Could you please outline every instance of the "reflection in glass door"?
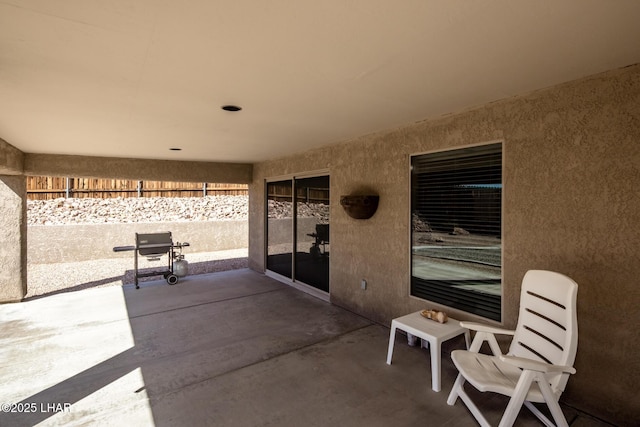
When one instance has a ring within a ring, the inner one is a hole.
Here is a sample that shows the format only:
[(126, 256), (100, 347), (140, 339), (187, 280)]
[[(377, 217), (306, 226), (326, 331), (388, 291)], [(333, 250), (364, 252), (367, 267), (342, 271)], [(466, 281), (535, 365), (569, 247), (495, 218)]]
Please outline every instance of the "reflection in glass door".
[(329, 255), (330, 251), (329, 238), (329, 176), (322, 176), (298, 178), (267, 183), (267, 258), (266, 263), (267, 269), (298, 283), (310, 286), (324, 292), (329, 292)]
[(292, 280), (293, 226), (293, 204), (292, 181), (289, 180), (267, 183), (267, 211), (268, 215), (267, 224), (267, 269), (286, 277)]
[(329, 293), (329, 175), (309, 178), (295, 179), (296, 229), (295, 280)]

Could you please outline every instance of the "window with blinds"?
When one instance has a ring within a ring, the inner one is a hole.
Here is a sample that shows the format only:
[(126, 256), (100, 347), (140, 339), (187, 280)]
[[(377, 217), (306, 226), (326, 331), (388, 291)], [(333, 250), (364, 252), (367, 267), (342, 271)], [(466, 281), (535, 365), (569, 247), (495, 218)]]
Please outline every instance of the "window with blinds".
[(501, 234), (502, 178), (502, 143), (495, 143), (486, 145), (413, 156), (411, 162), (412, 242), (411, 295), (494, 320), (501, 321)]

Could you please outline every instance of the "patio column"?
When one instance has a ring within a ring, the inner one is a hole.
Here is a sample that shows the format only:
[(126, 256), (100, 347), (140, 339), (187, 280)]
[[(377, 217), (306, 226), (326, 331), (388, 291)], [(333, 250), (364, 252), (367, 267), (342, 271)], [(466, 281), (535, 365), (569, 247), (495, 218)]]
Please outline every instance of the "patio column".
[(0, 175), (0, 303), (21, 301), (27, 293), (27, 234), (26, 177), (22, 175)]

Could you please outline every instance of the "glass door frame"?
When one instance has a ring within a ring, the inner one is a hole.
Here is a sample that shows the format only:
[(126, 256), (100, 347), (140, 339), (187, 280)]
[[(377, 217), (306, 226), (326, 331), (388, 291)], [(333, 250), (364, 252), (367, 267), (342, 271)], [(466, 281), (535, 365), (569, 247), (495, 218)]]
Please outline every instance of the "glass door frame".
[[(296, 256), (297, 240), (296, 236), (297, 230), (297, 209), (295, 179), (300, 179), (326, 176), (330, 178), (330, 174), (328, 169), (322, 169), (308, 172), (271, 177), (264, 180), (264, 236), (264, 261), (265, 275), (325, 301), (330, 301), (330, 291), (326, 292), (296, 279)], [(282, 275), (267, 268), (267, 260), (269, 249), (269, 236), (268, 224), (269, 220), (268, 183), (291, 180), (293, 212), (291, 229), (293, 253), (292, 255), (291, 278)], [(329, 290), (332, 288), (329, 283)], [(330, 259), (329, 261), (329, 270), (330, 268)]]

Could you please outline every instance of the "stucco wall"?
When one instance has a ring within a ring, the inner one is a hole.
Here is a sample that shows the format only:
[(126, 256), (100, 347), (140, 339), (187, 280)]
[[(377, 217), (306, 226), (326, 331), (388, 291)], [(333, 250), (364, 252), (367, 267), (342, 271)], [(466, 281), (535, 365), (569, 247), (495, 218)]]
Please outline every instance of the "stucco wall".
[(248, 221), (230, 221), (203, 221), (152, 223), (100, 224), (45, 226), (28, 226), (28, 263), (37, 264), (83, 261), (87, 260), (117, 258), (133, 258), (132, 252), (113, 252), (113, 247), (135, 245), (135, 233), (154, 233), (171, 231), (173, 242), (190, 242), (190, 247), (184, 252), (210, 252), (222, 250), (247, 248)]
[(194, 182), (247, 183), (251, 182), (252, 172), (252, 165), (241, 163), (226, 163), (164, 160), (116, 158), (27, 153), (24, 156), (24, 175), (30, 175), (108, 178)]
[(24, 166), (24, 153), (14, 147), (2, 139), (0, 137), (0, 174), (5, 175), (14, 175), (21, 174)]
[(0, 176), (0, 302), (7, 302), (20, 301), (26, 293), (26, 278), (27, 272), (26, 257), (27, 243), (26, 231), (27, 227), (26, 190), (26, 179), (22, 176)]
[[(331, 301), (387, 325), (394, 317), (432, 305), (409, 297), (410, 212), (409, 154), (495, 141), (504, 141), (503, 204), (503, 298), (504, 325), (515, 326), (522, 277), (528, 269), (548, 269), (565, 273), (578, 282), (579, 345), (576, 366), (578, 373), (571, 378), (562, 401), (619, 425), (631, 425), (640, 418), (640, 402), (635, 398), (640, 369), (638, 325), (640, 321), (640, 191), (640, 64), (490, 104), (461, 113), (414, 124), (286, 158), (254, 165), (254, 177), (250, 189), (249, 248), (250, 266), (261, 272), (264, 268), (264, 178), (328, 168), (331, 175)], [(378, 211), (370, 220), (351, 220), (339, 206), (339, 196), (368, 188), (381, 196)], [(360, 290), (360, 278), (368, 279), (368, 290)], [(447, 309), (455, 318), (471, 318), (464, 314)]]

